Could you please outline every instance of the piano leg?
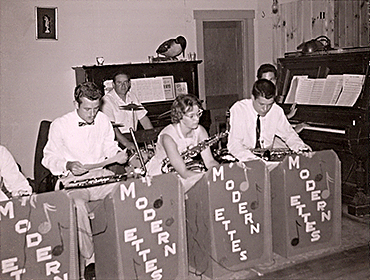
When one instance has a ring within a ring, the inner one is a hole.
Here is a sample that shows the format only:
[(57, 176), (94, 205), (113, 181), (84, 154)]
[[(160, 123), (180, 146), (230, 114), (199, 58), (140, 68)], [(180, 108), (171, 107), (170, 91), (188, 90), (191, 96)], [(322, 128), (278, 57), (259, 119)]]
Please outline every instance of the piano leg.
[(348, 213), (352, 215), (358, 216), (362, 216), (366, 215), (370, 213), (370, 199), (368, 191), (366, 190), (366, 186), (368, 189), (368, 180), (367, 175), (368, 177), (368, 173), (364, 168), (362, 160), (358, 160), (357, 162), (357, 166), (355, 171), (356, 175), (356, 184), (357, 190), (348, 206)]

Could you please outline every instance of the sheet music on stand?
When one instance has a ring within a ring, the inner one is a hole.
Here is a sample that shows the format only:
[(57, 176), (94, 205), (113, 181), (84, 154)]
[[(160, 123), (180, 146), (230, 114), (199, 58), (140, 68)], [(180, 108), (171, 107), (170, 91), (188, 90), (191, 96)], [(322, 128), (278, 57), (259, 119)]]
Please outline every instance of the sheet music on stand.
[(149, 102), (158, 101), (171, 100), (175, 98), (174, 80), (173, 76), (157, 76), (159, 77), (139, 78), (135, 79), (131, 79), (131, 92), (135, 93), (138, 97), (141, 102)]
[(321, 105), (344, 106), (350, 107), (354, 105), (358, 98), (362, 90), (363, 84), (365, 79), (365, 75), (351, 74), (345, 74), (341, 75), (328, 75), (327, 78), (321, 78), (313, 79), (306, 76), (293, 76), (290, 88), (286, 97), (285, 104), (294, 103), (306, 105)]

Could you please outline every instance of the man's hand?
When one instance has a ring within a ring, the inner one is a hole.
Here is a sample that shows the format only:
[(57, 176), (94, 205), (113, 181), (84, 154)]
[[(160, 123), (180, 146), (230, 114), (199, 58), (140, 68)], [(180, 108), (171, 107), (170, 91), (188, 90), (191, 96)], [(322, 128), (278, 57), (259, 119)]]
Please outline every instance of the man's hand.
[(297, 112), (296, 103), (293, 103), (290, 109), (290, 112), (286, 115), (287, 119), (291, 119), (296, 113)]
[(300, 133), (305, 127), (309, 127), (309, 124), (307, 124), (303, 122), (301, 123), (300, 123), (294, 126), (294, 130), (298, 133)]
[(313, 155), (312, 148), (306, 144), (303, 147), (299, 148), (298, 152), (297, 153), (309, 158), (312, 158)]
[(127, 152), (127, 147), (125, 150), (118, 152), (116, 156), (117, 156), (117, 158), (116, 162), (120, 164), (123, 164), (127, 162), (128, 157)]
[(82, 175), (88, 172), (89, 170), (84, 167), (80, 162), (76, 161), (68, 161), (66, 165), (66, 169), (71, 171), (73, 175), (80, 176), (78, 175)]

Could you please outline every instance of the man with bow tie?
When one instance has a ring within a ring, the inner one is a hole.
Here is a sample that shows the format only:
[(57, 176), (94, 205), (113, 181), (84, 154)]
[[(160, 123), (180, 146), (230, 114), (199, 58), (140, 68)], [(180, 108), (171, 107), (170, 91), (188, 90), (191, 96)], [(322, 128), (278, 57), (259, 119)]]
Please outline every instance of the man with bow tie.
[[(111, 171), (103, 168), (91, 170), (91, 166), (98, 165), (106, 160), (110, 158), (114, 158), (116, 163), (124, 164), (127, 160), (127, 154), (118, 147), (110, 120), (105, 114), (99, 111), (100, 103), (103, 95), (100, 89), (94, 83), (86, 82), (76, 86), (74, 93), (74, 99), (75, 110), (64, 115), (54, 120), (51, 124), (49, 132), (48, 141), (44, 148), (44, 156), (42, 160), (42, 164), (51, 171), (53, 175), (61, 176), (68, 179), (70, 177), (78, 181), (79, 175), (82, 178), (115, 175)], [(75, 203), (77, 211), (77, 221), (79, 237), (79, 243), (80, 255), (87, 269), (85, 271), (85, 279), (92, 279), (94, 272), (94, 257), (95, 257), (88, 211), (86, 207), (86, 202), (105, 198), (104, 197), (112, 191), (114, 184), (108, 184), (95, 187), (66, 190)]]

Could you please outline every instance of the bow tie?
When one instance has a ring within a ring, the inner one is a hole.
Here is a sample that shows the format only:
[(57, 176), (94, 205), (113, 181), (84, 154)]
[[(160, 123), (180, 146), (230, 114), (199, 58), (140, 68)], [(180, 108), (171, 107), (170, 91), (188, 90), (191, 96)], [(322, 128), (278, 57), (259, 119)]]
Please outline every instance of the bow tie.
[(81, 127), (88, 125), (94, 125), (94, 120), (92, 123), (80, 122), (78, 122), (78, 126)]

